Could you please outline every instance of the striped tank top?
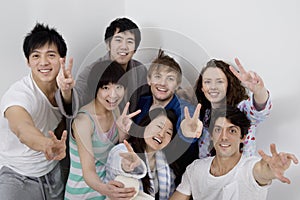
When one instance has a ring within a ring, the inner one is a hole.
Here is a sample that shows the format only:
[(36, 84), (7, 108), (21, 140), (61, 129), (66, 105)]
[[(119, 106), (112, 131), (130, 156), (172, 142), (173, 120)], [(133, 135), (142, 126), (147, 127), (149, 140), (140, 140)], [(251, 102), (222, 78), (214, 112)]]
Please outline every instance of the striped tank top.
[[(107, 198), (103, 195), (102, 195), (88, 186), (84, 180), (83, 176), (81, 163), (75, 138), (69, 133), (70, 169), (68, 180), (66, 185), (65, 194), (65, 200), (100, 200)], [(92, 145), (94, 156), (95, 162), (96, 172), (102, 181), (104, 180), (106, 173), (105, 166), (109, 152), (113, 146), (118, 143), (118, 133), (115, 121), (112, 127), (107, 133), (102, 133), (98, 130), (101, 130), (98, 123), (96, 123), (92, 116), (86, 111), (79, 111), (78, 113), (86, 114), (92, 122), (93, 128), (92, 141)]]

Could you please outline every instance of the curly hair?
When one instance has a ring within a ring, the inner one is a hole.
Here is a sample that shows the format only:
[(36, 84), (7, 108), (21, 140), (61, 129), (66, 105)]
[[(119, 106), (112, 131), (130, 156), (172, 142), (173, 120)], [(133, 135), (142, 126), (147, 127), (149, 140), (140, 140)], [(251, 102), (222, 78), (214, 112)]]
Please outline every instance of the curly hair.
[(201, 108), (201, 112), (200, 116), (204, 116), (207, 109), (211, 110), (211, 103), (205, 96), (203, 90), (202, 92), (203, 82), (203, 75), (208, 68), (219, 68), (225, 75), (227, 79), (228, 83), (228, 85), (226, 93), (226, 104), (229, 105), (234, 106), (236, 107), (241, 101), (246, 99), (249, 98), (245, 87), (242, 85), (240, 80), (233, 74), (229, 68), (230, 65), (221, 60), (219, 60), (211, 59), (201, 71), (198, 79), (196, 82), (194, 89), (198, 102), (201, 103), (202, 107)]

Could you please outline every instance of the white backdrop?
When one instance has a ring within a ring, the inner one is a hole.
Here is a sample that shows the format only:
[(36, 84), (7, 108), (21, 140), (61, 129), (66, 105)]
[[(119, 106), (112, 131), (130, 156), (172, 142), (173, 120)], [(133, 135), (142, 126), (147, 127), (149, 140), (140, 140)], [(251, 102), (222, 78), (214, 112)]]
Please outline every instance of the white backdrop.
[[(133, 0), (91, 0), (87, 1), (79, 0), (47, 0), (43, 1), (35, 0), (18, 1), (14, 0), (1, 0), (0, 25), (1, 29), (0, 33), (1, 77), (0, 93), (1, 97), (9, 85), (28, 73), (22, 50), (22, 44), (25, 34), (34, 27), (35, 21), (43, 22), (56, 27), (58, 31), (62, 33), (68, 45), (68, 56), (74, 57), (75, 68), (74, 76), (80, 67), (90, 60), (85, 58), (97, 54), (95, 47), (102, 43), (105, 29), (109, 22), (117, 17), (126, 16), (134, 20), (142, 28), (142, 36), (141, 51), (137, 53), (135, 57), (146, 63), (150, 62), (154, 55), (152, 49), (163, 48), (177, 59), (184, 69), (184, 77), (192, 84), (203, 64), (210, 58), (217, 58), (233, 63), (234, 57), (238, 57), (246, 69), (255, 71), (262, 76), (267, 87), (271, 90), (274, 107), (271, 115), (264, 123), (259, 126), (257, 139), (258, 147), (269, 153), (269, 143), (276, 143), (279, 151), (286, 151), (295, 153), (300, 160), (299, 136), (300, 108), (298, 104), (300, 100), (300, 81), (299, 77), (300, 49), (300, 2), (296, 0), (254, 0), (250, 1), (228, 0), (213, 0), (209, 1), (199, 0), (180, 1), (176, 0), (153, 0), (149, 1)], [(279, 200), (283, 199), (296, 200), (300, 199), (300, 165), (292, 165), (290, 169), (286, 174), (292, 181), (291, 185), (283, 184), (275, 179), (269, 193), (268, 200)], [(149, 52), (146, 57), (142, 52)]]

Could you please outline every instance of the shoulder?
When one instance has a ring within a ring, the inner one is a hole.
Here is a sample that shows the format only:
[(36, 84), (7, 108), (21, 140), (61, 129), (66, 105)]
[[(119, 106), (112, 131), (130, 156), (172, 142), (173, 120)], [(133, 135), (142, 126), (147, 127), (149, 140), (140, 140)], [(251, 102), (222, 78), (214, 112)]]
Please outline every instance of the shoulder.
[(90, 113), (80, 110), (77, 115), (74, 119), (72, 125), (73, 130), (78, 132), (78, 133), (82, 132), (84, 133), (88, 131), (88, 130), (92, 131), (94, 128), (93, 122), (91, 117), (90, 114)]
[(144, 64), (137, 60), (133, 59), (131, 59), (129, 64), (130, 64), (131, 67), (139, 67), (146, 68)]
[(192, 162), (187, 168), (187, 170), (191, 170), (193, 171), (198, 169), (202, 169), (204, 167), (210, 167), (212, 161), (214, 157), (206, 157), (208, 158), (197, 159)]
[(189, 108), (195, 108), (195, 105), (194, 105), (187, 101), (177, 96), (179, 102), (181, 106), (187, 106)]
[(8, 106), (17, 105), (21, 106), (27, 109), (33, 105), (34, 105), (38, 96), (37, 90), (36, 92), (33, 87), (33, 82), (28, 75), (27, 77), (24, 77), (18, 81), (12, 84), (4, 94), (1, 100), (1, 109)]
[(257, 156), (253, 156), (247, 157), (243, 155), (242, 155), (241, 159), (239, 163), (240, 166), (249, 166), (249, 165), (251, 166), (258, 162), (261, 158)]

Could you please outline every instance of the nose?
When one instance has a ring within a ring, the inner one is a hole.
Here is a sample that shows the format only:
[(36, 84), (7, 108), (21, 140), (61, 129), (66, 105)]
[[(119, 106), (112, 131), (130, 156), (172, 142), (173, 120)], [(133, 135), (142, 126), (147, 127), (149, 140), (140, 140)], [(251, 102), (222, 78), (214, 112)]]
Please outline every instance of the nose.
[(220, 139), (224, 140), (228, 138), (227, 131), (224, 129), (223, 129), (220, 135)]
[(166, 85), (166, 78), (162, 77), (158, 80), (158, 83), (161, 85)]
[(126, 40), (123, 40), (121, 43), (121, 48), (123, 49), (127, 49), (128, 47)]
[(43, 54), (40, 58), (40, 64), (43, 65), (43, 66), (48, 64), (49, 62), (47, 56), (43, 56)]
[(162, 138), (164, 138), (165, 133), (166, 135), (166, 130), (162, 129), (164, 130), (162, 130), (157, 134)]
[(215, 82), (211, 82), (210, 86), (209, 84), (211, 90), (212, 89), (216, 89), (217, 87), (216, 88), (216, 83)]
[(117, 92), (115, 88), (112, 88), (110, 92), (110, 96), (112, 97), (116, 97), (117, 96)]

